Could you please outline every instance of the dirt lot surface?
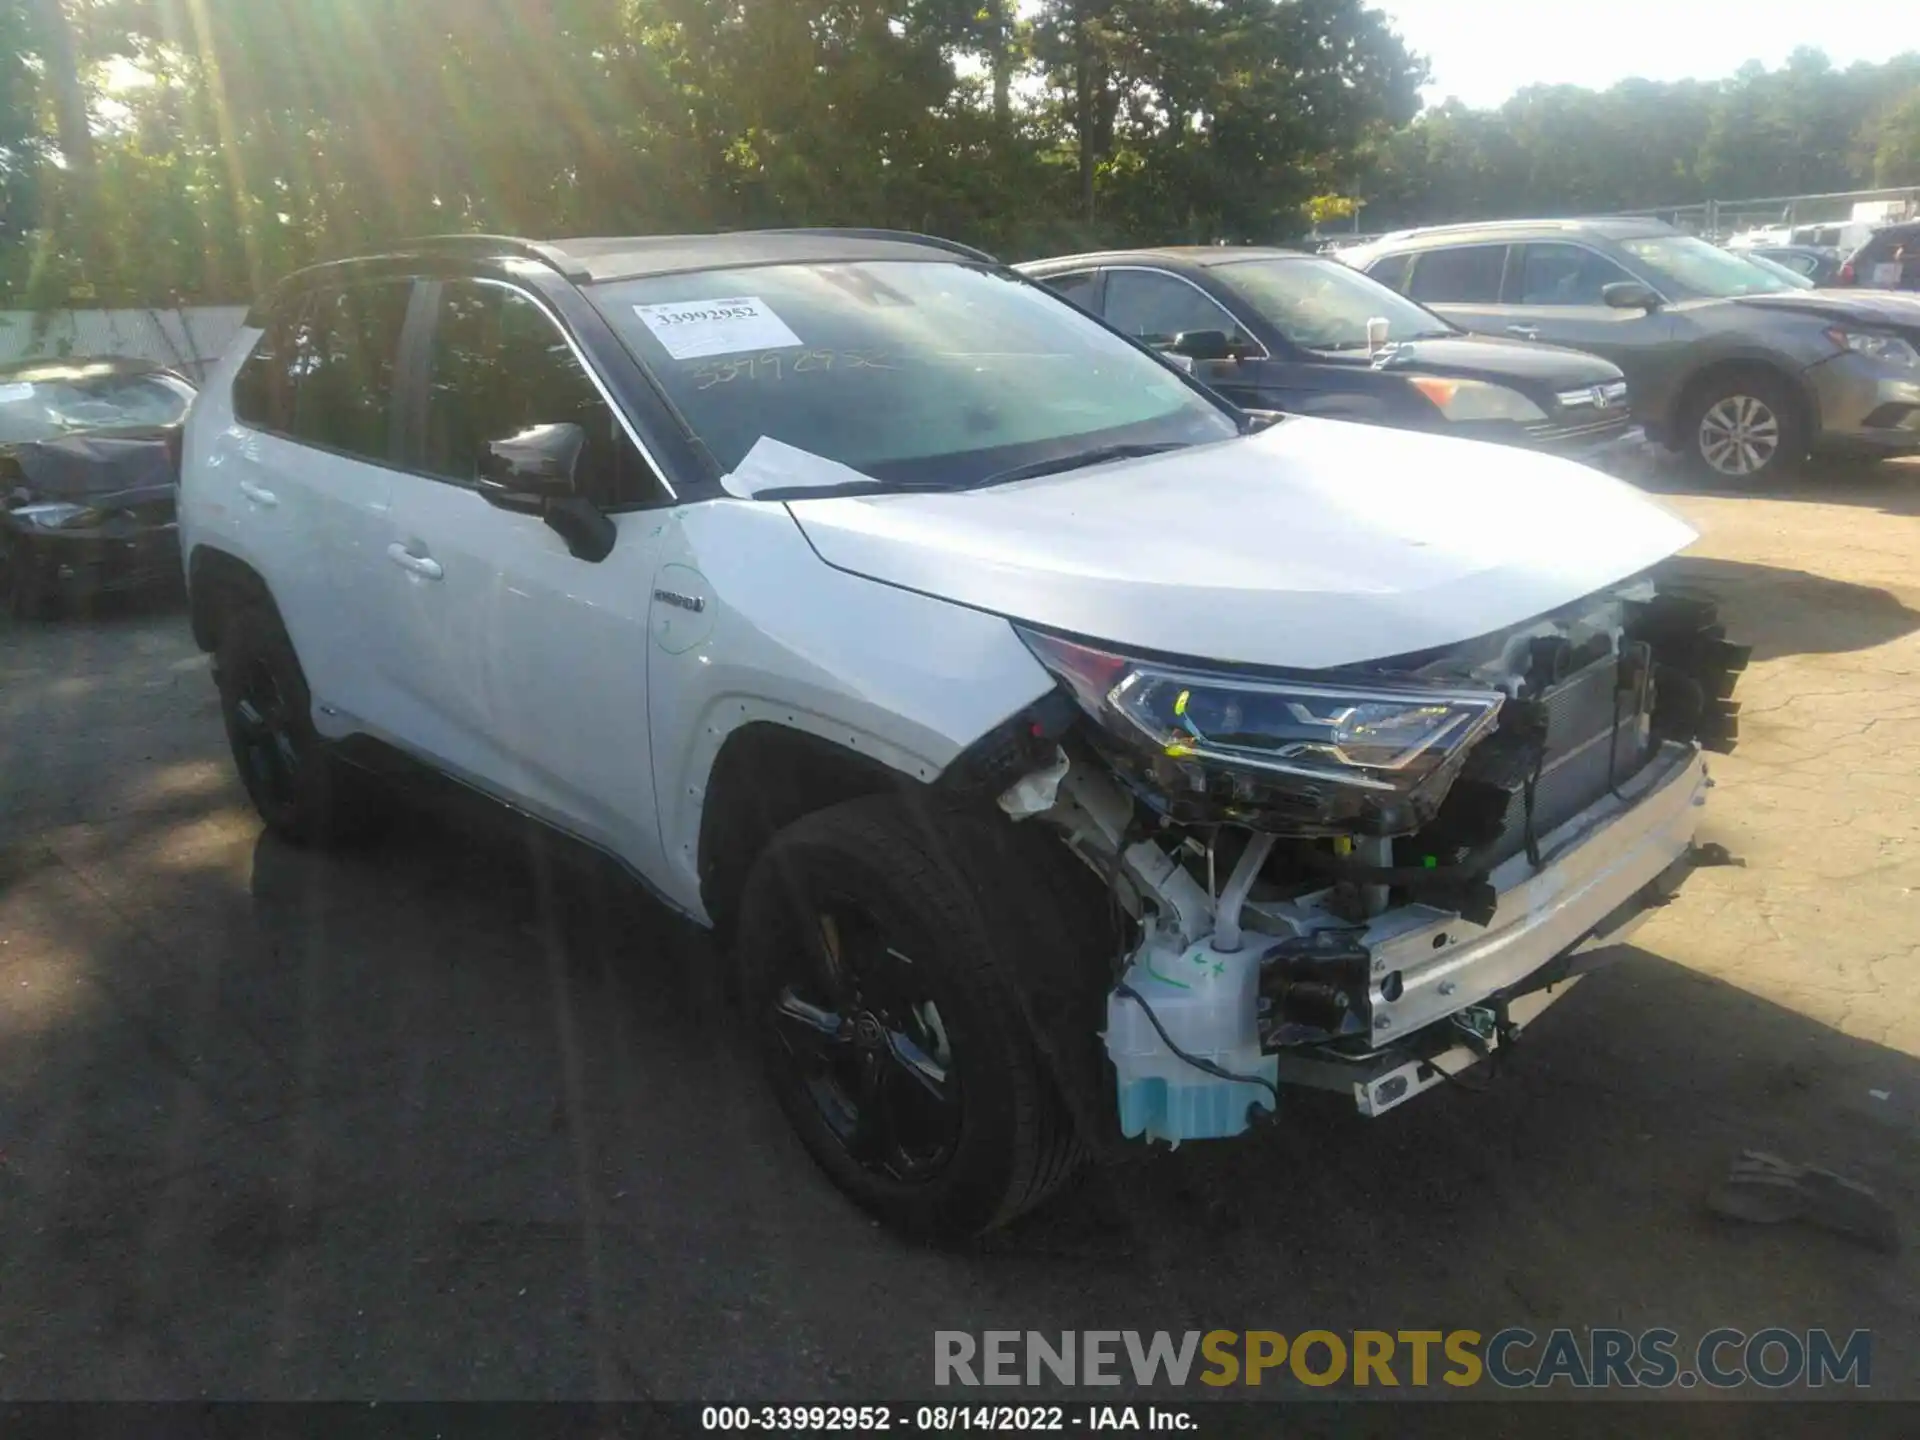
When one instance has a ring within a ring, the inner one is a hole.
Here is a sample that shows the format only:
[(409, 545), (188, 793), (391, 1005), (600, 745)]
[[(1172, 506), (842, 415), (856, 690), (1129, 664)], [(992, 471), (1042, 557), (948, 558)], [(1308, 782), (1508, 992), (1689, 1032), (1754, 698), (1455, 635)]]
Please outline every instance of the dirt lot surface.
[(1841, 470), (1759, 497), (1667, 496), (1704, 534), (1684, 566), (1721, 596), (1733, 631), (1756, 644), (1740, 753), (1720, 762), (1708, 829), (1742, 864), (1701, 872), (1623, 956), (1544, 1019), (1484, 1094), (1448, 1088), (1375, 1123), (1313, 1096), (1251, 1143), (1194, 1147), (1088, 1181), (1044, 1213), (964, 1254), (910, 1248), (869, 1225), (818, 1178), (762, 1093), (727, 1024), (706, 944), (638, 899), (424, 816), (361, 855), (319, 858), (265, 840), (229, 769), (207, 673), (177, 608), (151, 606), (0, 632), (0, 1397), (614, 1397), (868, 1400), (928, 1390), (934, 1329), (1627, 1327), (1872, 1329), (1875, 1394), (1920, 1394), (1920, 1265), (1800, 1227), (1740, 1228), (1704, 1212), (1705, 1187), (1747, 1147), (1832, 1167), (1875, 1186), (1912, 1230), (1920, 1219), (1920, 467)]

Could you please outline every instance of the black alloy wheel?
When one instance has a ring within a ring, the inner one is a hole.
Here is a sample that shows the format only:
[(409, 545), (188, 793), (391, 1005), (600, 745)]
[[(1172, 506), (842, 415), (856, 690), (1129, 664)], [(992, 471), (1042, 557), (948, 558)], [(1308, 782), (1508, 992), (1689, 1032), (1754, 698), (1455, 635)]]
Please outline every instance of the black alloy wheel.
[(974, 1237), (1042, 1203), (1074, 1173), (1085, 1153), (1040, 1046), (1020, 986), (1034, 946), (1059, 947), (1079, 913), (1052, 892), (1036, 866), (1022, 866), (1004, 816), (966, 813), (927, 796), (882, 793), (806, 815), (779, 832), (755, 860), (741, 895), (735, 939), (743, 1011), (775, 1098), (816, 1165), (854, 1202), (905, 1235), (946, 1240)]
[(803, 925), (766, 1019), (825, 1128), (857, 1166), (897, 1182), (921, 1183), (937, 1176), (954, 1152), (963, 1115), (961, 1089), (945, 1024), (911, 957), (894, 946), (874, 915), (848, 896), (833, 896), (820, 906), (810, 926)]

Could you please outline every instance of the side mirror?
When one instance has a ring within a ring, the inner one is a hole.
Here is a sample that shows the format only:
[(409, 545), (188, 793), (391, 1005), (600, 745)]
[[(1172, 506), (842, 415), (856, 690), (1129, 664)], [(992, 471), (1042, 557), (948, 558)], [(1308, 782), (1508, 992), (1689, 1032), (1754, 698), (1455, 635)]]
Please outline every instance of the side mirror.
[(575, 423), (539, 425), (487, 444), (479, 460), (477, 490), (490, 505), (517, 513), (540, 516), (567, 544), (571, 555), (594, 564), (604, 560), (614, 547), (618, 528), (578, 490), (578, 468), (588, 443), (587, 431)]
[(1195, 361), (1222, 361), (1236, 358), (1237, 348), (1225, 332), (1218, 330), (1181, 331), (1166, 348), (1167, 352)]
[(1601, 298), (1606, 305), (1612, 308), (1651, 311), (1659, 308), (1662, 302), (1658, 294), (1649, 287), (1639, 282), (1624, 281), (1611, 283), (1602, 287)]

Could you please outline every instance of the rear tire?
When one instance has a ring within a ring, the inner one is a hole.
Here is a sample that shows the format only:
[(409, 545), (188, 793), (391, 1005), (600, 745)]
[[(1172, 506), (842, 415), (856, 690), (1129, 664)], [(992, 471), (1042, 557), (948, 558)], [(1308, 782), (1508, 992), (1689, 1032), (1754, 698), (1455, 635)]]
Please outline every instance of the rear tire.
[(312, 725), (310, 692), (292, 644), (276, 615), (261, 606), (244, 606), (226, 616), (217, 653), (216, 674), (222, 714), (237, 769), (258, 813), (276, 835), (299, 846), (328, 847), (350, 843), (376, 830), (384, 816), (384, 799), (372, 778), (343, 763)]
[(1721, 487), (1738, 487), (1769, 482), (1793, 473), (1807, 455), (1810, 437), (1802, 403), (1784, 380), (1761, 371), (1748, 369), (1711, 380), (1691, 396), (1678, 422), (1678, 438), (1690, 470), (1699, 478)]
[(952, 1240), (990, 1230), (1044, 1201), (1076, 1171), (1084, 1152), (1028, 1025), (1013, 969), (1038, 936), (1020, 934), (1008, 887), (1034, 884), (1032, 877), (1008, 872), (979, 840), (982, 822), (915, 797), (888, 795), (855, 800), (805, 817), (777, 835), (753, 866), (742, 899), (737, 940), (745, 1012), (775, 1095), (815, 1162), (856, 1203), (899, 1232)]

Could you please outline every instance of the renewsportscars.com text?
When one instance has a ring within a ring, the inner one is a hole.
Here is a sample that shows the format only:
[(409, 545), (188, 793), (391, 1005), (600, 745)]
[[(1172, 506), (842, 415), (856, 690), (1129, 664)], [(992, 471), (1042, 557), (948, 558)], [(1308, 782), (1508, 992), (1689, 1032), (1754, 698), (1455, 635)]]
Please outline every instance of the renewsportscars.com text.
[(1103, 1385), (1249, 1387), (1280, 1385), (1419, 1388), (1436, 1386), (1467, 1387), (1609, 1389), (1846, 1387), (1865, 1389), (1871, 1384), (1872, 1333), (1853, 1331), (1718, 1328), (1686, 1343), (1675, 1329), (1555, 1329), (1542, 1333), (1512, 1326), (1486, 1335), (1474, 1330), (1238, 1331), (934, 1332), (934, 1381), (937, 1386)]

